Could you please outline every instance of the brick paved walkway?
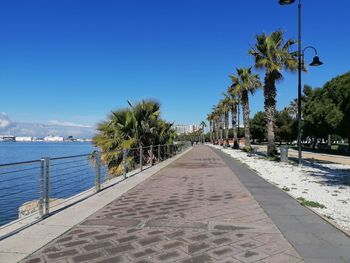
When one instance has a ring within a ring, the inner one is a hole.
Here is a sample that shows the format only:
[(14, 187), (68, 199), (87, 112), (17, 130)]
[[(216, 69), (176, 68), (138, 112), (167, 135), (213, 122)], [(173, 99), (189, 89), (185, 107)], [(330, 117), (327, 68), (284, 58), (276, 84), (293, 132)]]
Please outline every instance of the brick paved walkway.
[(130, 262), (196, 262), (200, 263), (211, 262), (292, 262), (304, 262), (298, 254), (283, 236), (247, 190), (217, 154), (209, 148), (204, 146), (196, 146), (194, 149), (172, 164), (99, 211), (28, 258), (23, 262), (101, 262), (105, 263)]

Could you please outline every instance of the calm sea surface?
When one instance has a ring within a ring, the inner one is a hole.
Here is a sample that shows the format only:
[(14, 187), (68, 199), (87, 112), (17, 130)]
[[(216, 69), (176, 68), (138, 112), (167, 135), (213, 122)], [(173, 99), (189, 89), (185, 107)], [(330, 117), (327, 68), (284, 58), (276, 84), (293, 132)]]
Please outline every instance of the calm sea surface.
[(63, 156), (84, 154), (91, 153), (93, 149), (93, 145), (88, 142), (80, 143), (82, 142), (0, 142), (0, 164), (18, 162), (39, 159), (43, 157), (59, 157)]
[[(38, 200), (40, 196), (40, 162), (35, 162), (30, 164), (7, 167), (0, 166), (0, 226), (18, 218), (18, 208), (24, 203), (29, 201)], [(51, 176), (50, 189), (50, 198), (64, 199), (81, 192), (94, 186), (95, 174), (91, 160), (86, 156), (81, 157), (51, 161), (50, 172)], [(45, 142), (0, 142), (0, 164), (37, 160), (43, 157), (59, 157), (86, 154), (90, 153), (95, 149), (91, 143), (71, 142), (59, 142), (55, 143)]]

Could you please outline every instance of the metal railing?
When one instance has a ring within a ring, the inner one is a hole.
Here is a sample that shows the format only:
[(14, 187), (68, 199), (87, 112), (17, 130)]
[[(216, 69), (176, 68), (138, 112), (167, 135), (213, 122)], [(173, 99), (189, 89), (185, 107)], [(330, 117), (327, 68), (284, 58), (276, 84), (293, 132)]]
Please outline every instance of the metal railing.
[[(55, 158), (45, 157), (38, 160), (6, 164), (0, 164), (0, 240), (18, 231), (23, 228), (35, 223), (98, 192), (122, 181), (134, 175), (183, 151), (190, 146), (188, 142), (168, 145), (154, 145), (143, 147), (133, 148), (112, 152), (95, 152), (88, 154), (60, 157)], [(115, 162), (112, 169), (107, 165), (105, 159), (111, 156), (115, 157)], [(116, 166), (118, 170), (111, 170), (115, 168)]]

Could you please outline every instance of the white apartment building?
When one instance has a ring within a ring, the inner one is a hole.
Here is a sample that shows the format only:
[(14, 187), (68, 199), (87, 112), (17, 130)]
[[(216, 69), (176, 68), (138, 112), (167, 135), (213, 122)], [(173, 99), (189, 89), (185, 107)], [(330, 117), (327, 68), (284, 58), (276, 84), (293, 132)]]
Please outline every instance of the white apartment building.
[(177, 134), (191, 133), (197, 131), (198, 129), (198, 127), (194, 124), (188, 125), (180, 124), (176, 124), (178, 125), (174, 125), (175, 130)]
[(33, 137), (23, 136), (16, 136), (15, 140), (18, 142), (29, 142), (33, 141)]
[(46, 136), (44, 139), (44, 141), (53, 142), (62, 142), (64, 141), (64, 137), (60, 136), (56, 136), (48, 135), (50, 136)]

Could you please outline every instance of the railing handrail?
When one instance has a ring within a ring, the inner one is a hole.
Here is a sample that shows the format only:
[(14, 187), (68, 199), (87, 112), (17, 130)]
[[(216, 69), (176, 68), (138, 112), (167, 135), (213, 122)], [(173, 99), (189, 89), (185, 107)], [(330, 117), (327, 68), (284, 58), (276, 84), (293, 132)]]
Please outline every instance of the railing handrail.
[(10, 163), (0, 164), (0, 168), (3, 167), (10, 166), (14, 166), (28, 164), (40, 163), (40, 159), (36, 160), (25, 161)]
[[(28, 164), (40, 163), (42, 159), (38, 159), (36, 160), (23, 161), (19, 162), (9, 163), (0, 164), (0, 168), (3, 167), (10, 166), (14, 166)], [(58, 160), (74, 158), (85, 157), (91, 156), (94, 153), (85, 153), (87, 154), (73, 155), (67, 156), (49, 157), (51, 161), (52, 160)], [(118, 152), (122, 153), (123, 150), (107, 151), (103, 152), (103, 151), (96, 150), (102, 154)], [(159, 146), (178, 145), (173, 143), (174, 144), (161, 144), (151, 145), (155, 147)], [(138, 150), (141, 148), (139, 147), (133, 147), (131, 148), (126, 148), (124, 149), (131, 150)], [(150, 145), (148, 146), (142, 146), (143, 149), (149, 148), (152, 146)]]
[(54, 157), (49, 159), (54, 160), (60, 160), (65, 159), (76, 158), (83, 157), (87, 157), (93, 154), (91, 153), (87, 154), (83, 154), (70, 156), (68, 156)]

